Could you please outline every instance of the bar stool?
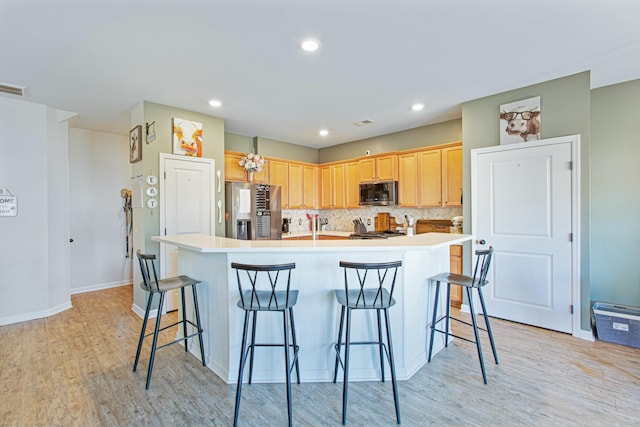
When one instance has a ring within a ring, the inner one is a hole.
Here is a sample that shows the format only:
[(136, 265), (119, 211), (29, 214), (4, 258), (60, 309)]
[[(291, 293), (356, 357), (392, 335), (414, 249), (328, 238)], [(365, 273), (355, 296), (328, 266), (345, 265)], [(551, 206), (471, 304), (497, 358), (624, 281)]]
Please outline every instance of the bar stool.
[[(298, 290), (290, 290), (291, 271), (295, 268), (295, 263), (271, 265), (248, 265), (232, 262), (231, 267), (236, 270), (236, 274), (240, 296), (237, 306), (245, 311), (243, 333), (236, 393), (234, 421), (234, 427), (237, 426), (239, 411), (244, 370), (247, 357), (250, 353), (248, 383), (251, 385), (255, 347), (284, 347), (288, 419), (288, 425), (292, 426), (291, 379), (291, 372), (295, 366), (297, 383), (300, 384), (298, 357), (299, 348), (296, 339), (293, 309), (297, 302)], [(266, 312), (281, 312), (283, 316), (284, 343), (268, 344), (255, 342), (257, 315), (259, 311)], [(247, 347), (247, 338), (249, 327), (249, 316), (252, 312), (251, 342)], [(293, 347), (293, 358), (291, 363), (290, 347)], [(289, 343), (289, 334), (291, 334), (292, 344)], [(258, 287), (268, 289), (259, 291)], [(244, 271), (246, 274), (241, 275), (240, 271)], [(280, 276), (281, 271), (286, 278)], [(282, 283), (286, 280), (286, 284)]]
[[(185, 352), (188, 352), (188, 339), (197, 336), (199, 341), (202, 364), (206, 367), (202, 334), (203, 330), (201, 326), (196, 289), (196, 284), (202, 283), (185, 275), (158, 280), (155, 265), (156, 256), (152, 254), (143, 254), (138, 250), (137, 255), (143, 280), (140, 285), (143, 290), (149, 292), (148, 299), (133, 367), (133, 373), (136, 370), (144, 338), (153, 335), (145, 389), (149, 388), (156, 350), (180, 342), (185, 341)], [(162, 309), (166, 292), (175, 289), (180, 289), (181, 293), (182, 320), (167, 326), (160, 328)], [(183, 327), (183, 336), (167, 344), (157, 347), (158, 333), (181, 323)], [(154, 332), (145, 335), (146, 328), (153, 299), (156, 294), (160, 295), (158, 310)], [(189, 320), (186, 315), (185, 290), (189, 285), (192, 289), (196, 324)], [(189, 335), (187, 329), (187, 323), (196, 328), (196, 332)]]
[[(486, 374), (479, 336), (478, 328), (488, 333), (494, 357), (495, 363), (498, 364), (498, 358), (483, 295), (482, 289), (488, 282), (486, 279), (493, 253), (493, 247), (486, 250), (476, 250), (477, 257), (473, 277), (450, 273), (442, 273), (429, 279), (436, 282), (436, 286), (433, 316), (432, 322), (430, 326), (431, 331), (428, 358), (428, 362), (431, 361), (434, 337), (436, 331), (446, 335), (445, 342), (445, 347), (448, 347), (448, 337), (451, 336), (476, 344), (480, 364), (484, 383), (487, 384)], [(449, 302), (450, 294), (450, 287), (452, 284), (464, 287), (469, 303), (472, 324), (467, 322), (450, 316), (450, 306)], [(454, 320), (473, 327), (475, 337), (475, 341), (450, 333), (450, 320)], [(479, 328), (477, 324), (472, 296), (472, 289), (477, 290), (482, 308), (486, 329)], [(437, 312), (439, 297), (440, 283), (444, 281), (447, 285), (447, 306), (445, 315), (437, 319)], [(445, 331), (437, 329), (437, 324), (443, 320), (445, 321)]]
[[(393, 295), (398, 268), (402, 266), (402, 261), (378, 263), (359, 263), (342, 261), (338, 264), (344, 269), (344, 290), (334, 290), (336, 298), (341, 307), (340, 323), (337, 342), (335, 346), (336, 355), (333, 382), (337, 381), (338, 364), (343, 368), (343, 401), (342, 424), (346, 426), (349, 364), (349, 353), (351, 345), (377, 345), (379, 349), (381, 376), (381, 381), (385, 381), (383, 353), (386, 353), (391, 372), (391, 376), (397, 423), (401, 422), (390, 324), (388, 313), (388, 309), (396, 304)], [(376, 310), (378, 341), (369, 341), (351, 342), (350, 336), (351, 326), (351, 310)], [(374, 287), (366, 287), (368, 272), (378, 277)], [(384, 314), (387, 343), (382, 342), (381, 310)], [(349, 286), (349, 277), (358, 281), (358, 286)], [(341, 348), (344, 344), (344, 363), (341, 357)], [(345, 338), (342, 342), (343, 330), (345, 330)], [(346, 328), (345, 325), (345, 311), (346, 313)]]

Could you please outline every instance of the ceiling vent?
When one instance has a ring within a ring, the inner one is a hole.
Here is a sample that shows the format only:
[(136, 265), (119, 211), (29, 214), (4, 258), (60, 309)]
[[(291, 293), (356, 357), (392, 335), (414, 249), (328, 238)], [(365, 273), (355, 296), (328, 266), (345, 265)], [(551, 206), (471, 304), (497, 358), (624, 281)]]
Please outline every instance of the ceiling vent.
[(14, 95), (22, 97), (26, 97), (26, 87), (17, 86), (8, 84), (0, 83), (0, 93), (4, 93), (12, 95)]
[(353, 123), (356, 126), (363, 126), (374, 123), (374, 121), (367, 119), (361, 121)]

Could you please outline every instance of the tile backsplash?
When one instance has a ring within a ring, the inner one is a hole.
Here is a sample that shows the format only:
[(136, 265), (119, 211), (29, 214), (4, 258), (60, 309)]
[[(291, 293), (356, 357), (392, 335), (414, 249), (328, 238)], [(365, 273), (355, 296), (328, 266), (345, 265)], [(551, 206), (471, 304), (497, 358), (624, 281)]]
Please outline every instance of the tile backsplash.
[(404, 215), (415, 220), (420, 219), (450, 219), (455, 216), (462, 216), (462, 207), (450, 208), (405, 208), (394, 206), (374, 206), (350, 209), (282, 210), (282, 218), (291, 218), (291, 222), (290, 231), (310, 230), (310, 220), (306, 218), (308, 213), (311, 217), (317, 213), (322, 225), (326, 223), (326, 230), (343, 231), (352, 231), (354, 226), (353, 220), (359, 218), (363, 221), (366, 226), (368, 231), (374, 230), (374, 219), (379, 212), (388, 212), (399, 223), (404, 223)]

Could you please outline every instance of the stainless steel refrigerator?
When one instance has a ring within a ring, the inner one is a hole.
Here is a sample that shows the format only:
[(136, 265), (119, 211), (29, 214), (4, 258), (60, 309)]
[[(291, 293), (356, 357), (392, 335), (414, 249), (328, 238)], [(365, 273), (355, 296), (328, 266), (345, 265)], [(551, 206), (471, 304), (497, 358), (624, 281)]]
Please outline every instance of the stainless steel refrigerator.
[(226, 214), (226, 237), (244, 240), (278, 240), (282, 238), (281, 197), (281, 186), (263, 184), (241, 183), (227, 182), (225, 186)]

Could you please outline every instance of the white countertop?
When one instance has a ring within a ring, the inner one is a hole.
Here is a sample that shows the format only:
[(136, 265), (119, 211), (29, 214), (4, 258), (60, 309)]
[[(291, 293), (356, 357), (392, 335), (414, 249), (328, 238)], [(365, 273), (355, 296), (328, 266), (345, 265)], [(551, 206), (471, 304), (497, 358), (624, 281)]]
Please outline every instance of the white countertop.
[[(282, 233), (282, 239), (284, 240), (294, 238), (312, 236), (312, 231), (308, 230), (304, 230), (300, 231), (295, 231), (287, 233)], [(352, 233), (347, 231), (336, 231), (326, 230), (324, 231), (319, 231), (315, 234), (318, 236), (323, 235), (327, 236), (342, 237), (348, 238)]]
[[(254, 240), (249, 241), (232, 239), (202, 234), (190, 234), (163, 236), (153, 236), (151, 240), (166, 243), (182, 248), (198, 252), (208, 253), (277, 251), (282, 252), (301, 252), (344, 251), (373, 251), (410, 250), (430, 248), (437, 248), (461, 243), (472, 239), (472, 235), (464, 234), (436, 233), (425, 233), (420, 235), (392, 237), (388, 239), (348, 240)], [(322, 232), (327, 235), (334, 235), (341, 232)]]

